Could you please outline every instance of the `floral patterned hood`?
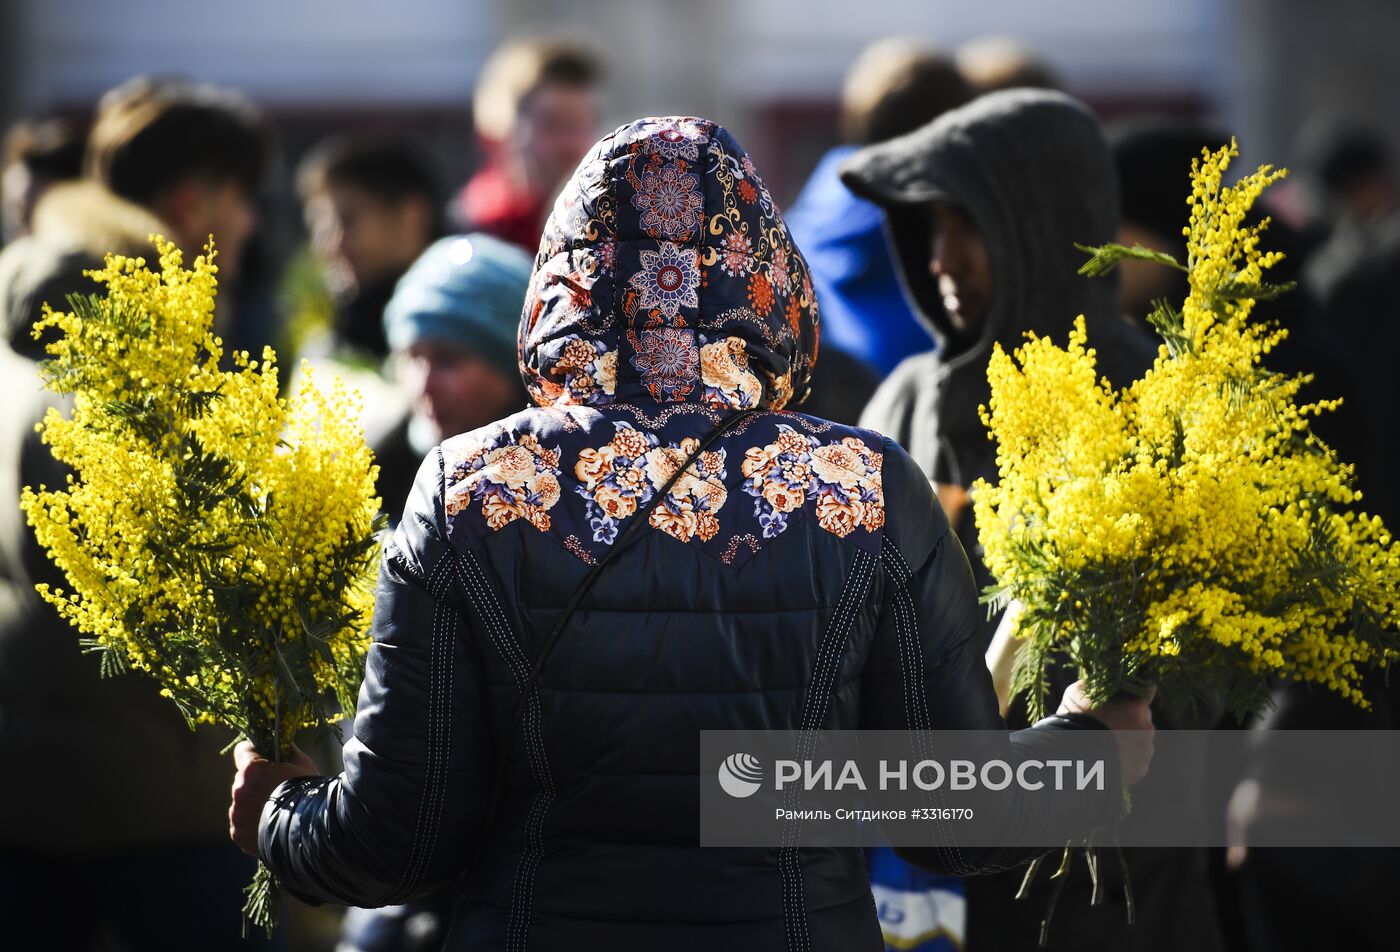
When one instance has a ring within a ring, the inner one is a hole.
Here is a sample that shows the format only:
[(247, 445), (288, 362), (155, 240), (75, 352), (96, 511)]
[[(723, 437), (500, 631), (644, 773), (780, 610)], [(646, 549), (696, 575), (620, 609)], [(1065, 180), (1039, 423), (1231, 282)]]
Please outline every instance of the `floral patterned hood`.
[(519, 345), (521, 370), (534, 401), (542, 406), (570, 405), (702, 403), (719, 408), (780, 408), (805, 393), (818, 348), (818, 313), (808, 269), (750, 158), (725, 129), (707, 120), (689, 117), (644, 118), (622, 126), (593, 147), (562, 192), (546, 224), (521, 319)]
[[(594, 146), (560, 196), (543, 233), (520, 325), (519, 350), (522, 374), (538, 407), (442, 443), (444, 503), (449, 535), (460, 544), (485, 543), (509, 527), (530, 526), (588, 564), (602, 556), (641, 512), (660, 533), (730, 565), (738, 565), (804, 522), (870, 552), (879, 552), (884, 524), (883, 437), (782, 409), (807, 388), (817, 351), (818, 315), (808, 271), (752, 162), (723, 128), (697, 118), (653, 118), (626, 124)], [(689, 466), (658, 503), (655, 498), (725, 413), (750, 408), (763, 410), (738, 423)]]

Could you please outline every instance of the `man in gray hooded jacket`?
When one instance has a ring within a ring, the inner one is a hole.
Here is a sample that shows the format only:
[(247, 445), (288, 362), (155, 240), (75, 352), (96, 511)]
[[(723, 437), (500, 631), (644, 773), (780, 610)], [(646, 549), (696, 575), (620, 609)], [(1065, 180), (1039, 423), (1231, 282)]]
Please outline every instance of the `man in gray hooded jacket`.
[[(1083, 314), (1100, 373), (1121, 388), (1151, 366), (1157, 342), (1122, 315), (1117, 274), (1090, 280), (1076, 273), (1086, 256), (1074, 246), (1114, 242), (1119, 224), (1119, 193), (1114, 161), (1103, 127), (1084, 104), (1057, 91), (1018, 89), (988, 94), (899, 139), (866, 148), (842, 166), (842, 180), (857, 194), (881, 206), (906, 294), (938, 338), (938, 351), (909, 358), (880, 387), (860, 422), (899, 441), (933, 483), (951, 525), (968, 553), (980, 587), (991, 581), (981, 557), (968, 491), (977, 478), (997, 479), (995, 451), (977, 412), (991, 397), (985, 369), (995, 343), (1010, 350), (1030, 332), (1064, 343), (1076, 316)], [(1077, 863), (1050, 930), (1050, 949), (1221, 949), (1201, 850), (1127, 850), (1129, 871), (1137, 901), (1137, 926), (1129, 929), (1117, 864), (1104, 864), (1109, 902), (1090, 908), (1087, 872)], [(1025, 902), (1011, 903), (1021, 871), (968, 881), (968, 949), (1034, 949), (1050, 886), (1043, 880)], [(1153, 777), (1149, 782), (1180, 784), (1182, 797), (1198, 796), (1191, 777)], [(984, 644), (990, 641), (997, 619), (983, 623)]]
[(986, 368), (994, 343), (1015, 347), (1029, 331), (1064, 342), (1076, 316), (1083, 313), (1102, 373), (1121, 386), (1149, 367), (1156, 346), (1121, 316), (1117, 275), (1087, 280), (1076, 273), (1085, 256), (1074, 244), (1097, 245), (1115, 240), (1119, 214), (1115, 168), (1102, 126), (1083, 104), (1059, 92), (1024, 89), (988, 94), (904, 137), (861, 150), (844, 165), (841, 178), (853, 192), (881, 206), (907, 297), (929, 324), (939, 344), (937, 351), (908, 358), (883, 383), (862, 416), (861, 425), (880, 430), (904, 445), (936, 487), (943, 507), (973, 560), (980, 584), (989, 581), (980, 562), (967, 490), (977, 478), (996, 478), (995, 450), (977, 410), (990, 399)]

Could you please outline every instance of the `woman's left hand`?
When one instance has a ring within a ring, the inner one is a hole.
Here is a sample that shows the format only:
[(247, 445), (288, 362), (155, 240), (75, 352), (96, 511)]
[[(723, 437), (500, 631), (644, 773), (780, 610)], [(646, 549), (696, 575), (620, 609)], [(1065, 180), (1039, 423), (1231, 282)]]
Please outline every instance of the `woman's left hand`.
[(283, 762), (271, 761), (258, 754), (251, 742), (245, 741), (238, 744), (234, 751), (236, 774), (232, 787), (232, 802), (229, 810), (230, 838), (244, 852), (256, 858), (260, 818), (264, 805), (279, 784), (297, 777), (318, 775), (319, 771), (313, 761), (297, 747), (292, 746), (289, 760)]

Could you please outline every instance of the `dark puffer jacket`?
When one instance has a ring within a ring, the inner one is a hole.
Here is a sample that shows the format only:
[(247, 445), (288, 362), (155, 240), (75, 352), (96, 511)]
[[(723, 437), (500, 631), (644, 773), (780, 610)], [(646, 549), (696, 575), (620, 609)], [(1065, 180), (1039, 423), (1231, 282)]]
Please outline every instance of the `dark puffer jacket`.
[[(700, 730), (923, 727), (1003, 729), (975, 633), (981, 616), (967, 562), (916, 465), (886, 438), (781, 410), (806, 384), (816, 351), (817, 313), (804, 264), (746, 155), (723, 129), (700, 119), (646, 119), (624, 126), (597, 145), (559, 199), (545, 233), (521, 324), (522, 367), (538, 407), (445, 443), (426, 459), (382, 567), (369, 665), (343, 775), (285, 783), (267, 803), (260, 833), (261, 855), (295, 893), (368, 906), (401, 902), (471, 872), (456, 931), (471, 949), (881, 949), (883, 945), (860, 849), (699, 848)], [(707, 433), (740, 409), (756, 409), (698, 459), (587, 597), (552, 654), (513, 745), (504, 805), (487, 843), (476, 843), (518, 688), (578, 583)], [(963, 872), (1020, 862), (1029, 854), (968, 849), (910, 858)], [(1048, 756), (1068, 719), (1005, 737), (1004, 757)], [(1086, 827), (1115, 803), (1116, 788), (1082, 804)], [(838, 673), (813, 690), (813, 673), (825, 658)]]

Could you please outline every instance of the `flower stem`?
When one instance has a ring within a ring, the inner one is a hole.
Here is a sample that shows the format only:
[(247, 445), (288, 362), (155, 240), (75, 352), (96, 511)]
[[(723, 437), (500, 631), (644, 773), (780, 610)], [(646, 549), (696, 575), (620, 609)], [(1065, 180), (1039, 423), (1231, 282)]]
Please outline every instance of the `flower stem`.
[(276, 910), (280, 892), (280, 884), (275, 876), (267, 866), (259, 862), (253, 880), (245, 889), (245, 903), (242, 911), (244, 919), (243, 934), (246, 939), (249, 925), (263, 928), (270, 937), (276, 923)]

